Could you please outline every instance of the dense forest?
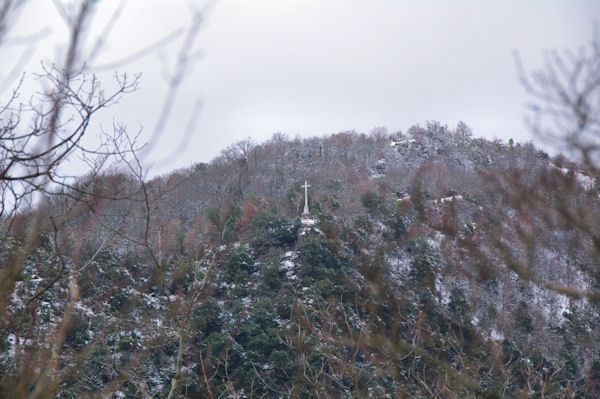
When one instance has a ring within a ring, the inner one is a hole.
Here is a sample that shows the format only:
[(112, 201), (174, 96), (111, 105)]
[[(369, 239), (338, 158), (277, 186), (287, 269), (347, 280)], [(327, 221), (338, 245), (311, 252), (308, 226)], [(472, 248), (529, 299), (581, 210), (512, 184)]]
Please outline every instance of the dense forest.
[[(54, 2), (67, 27), (61, 62), (42, 64), (36, 81), (41, 89), (27, 98), (26, 74), (19, 71), (45, 30), (21, 36), (9, 32), (25, 1), (5, 0), (0, 7), (0, 47), (25, 47), (1, 78), (0, 99), (0, 398), (465, 398), (599, 398), (600, 394), (600, 48), (597, 31), (589, 45), (567, 53), (547, 52), (542, 69), (529, 73), (515, 55), (518, 77), (534, 103), (529, 109), (529, 125), (535, 139), (557, 150), (550, 154), (530, 143), (477, 138), (465, 122), (452, 127), (434, 121), (393, 133), (380, 126), (367, 133), (343, 132), (321, 137), (293, 138), (279, 132), (261, 144), (250, 138), (229, 145), (215, 159), (159, 176), (150, 176), (146, 166), (159, 137), (169, 134), (168, 127), (178, 90), (198, 56), (194, 43), (210, 7), (190, 6), (191, 23), (178, 31), (183, 42), (179, 54), (163, 66), (168, 87), (160, 108), (147, 145), (114, 116), (111, 127), (103, 128), (96, 118), (140, 86), (141, 75), (115, 72), (113, 83), (101, 82), (90, 65), (97, 60), (121, 9), (117, 8), (94, 43), (87, 29), (98, 1)], [(130, 53), (115, 68), (161, 49), (166, 37)], [(85, 172), (73, 175), (70, 162), (78, 162)]]
[[(291, 139), (282, 133), (259, 145), (248, 139), (229, 146), (214, 161), (145, 181), (132, 161), (127, 168), (84, 177), (71, 187), (55, 191), (35, 209), (41, 215), (33, 250), (23, 253), (33, 214), (23, 212), (11, 219), (11, 233), (3, 236), (0, 262), (4, 269), (22, 255), (25, 262), (5, 300), (5, 317), (0, 330), (0, 390), (5, 398), (31, 396), (140, 398), (145, 397), (321, 397), (597, 397), (600, 393), (600, 341), (598, 249), (600, 200), (596, 182), (563, 156), (552, 157), (530, 144), (474, 139), (467, 125), (461, 122), (454, 130), (435, 122), (400, 133), (377, 128), (368, 134), (346, 132), (319, 138)], [(309, 216), (302, 218), (305, 179), (308, 183)]]

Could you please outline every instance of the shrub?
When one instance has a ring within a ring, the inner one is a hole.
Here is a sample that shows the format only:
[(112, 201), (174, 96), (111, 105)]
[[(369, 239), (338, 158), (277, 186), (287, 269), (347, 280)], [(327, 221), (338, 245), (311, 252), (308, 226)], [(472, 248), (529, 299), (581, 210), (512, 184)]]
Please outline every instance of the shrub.
[(215, 299), (211, 297), (201, 304), (196, 307), (193, 311), (190, 318), (192, 329), (200, 333), (204, 336), (207, 336), (214, 332), (220, 333), (223, 326), (220, 314), (221, 314), (221, 308)]
[(375, 192), (371, 190), (367, 190), (361, 195), (360, 199), (362, 204), (369, 212), (374, 213), (378, 212), (382, 206), (382, 202), (380, 197)]
[(425, 286), (432, 287), (434, 286), (435, 278), (435, 266), (438, 260), (434, 251), (424, 239), (418, 239), (409, 246), (409, 251), (413, 253), (413, 258), (410, 264), (410, 269), (409, 276), (414, 283)]
[(253, 259), (244, 247), (240, 247), (232, 250), (228, 253), (225, 259), (224, 264), (225, 269), (229, 276), (235, 276), (238, 271), (242, 271), (246, 272), (250, 274), (256, 271), (255, 268), (255, 264)]
[(86, 345), (91, 338), (89, 332), (88, 323), (83, 317), (78, 314), (73, 314), (65, 337), (65, 343), (70, 345), (76, 348), (81, 348)]
[(299, 220), (296, 220), (281, 216), (277, 216), (267, 212), (260, 212), (252, 219), (252, 230), (253, 234), (252, 245), (256, 250), (261, 251), (270, 247), (284, 247), (292, 245), (297, 241), (300, 224)]
[(334, 271), (340, 269), (343, 263), (342, 260), (325, 242), (318, 238), (312, 238), (302, 242), (299, 246), (299, 258), (301, 266), (301, 271), (303, 279), (313, 279), (317, 281), (333, 277)]

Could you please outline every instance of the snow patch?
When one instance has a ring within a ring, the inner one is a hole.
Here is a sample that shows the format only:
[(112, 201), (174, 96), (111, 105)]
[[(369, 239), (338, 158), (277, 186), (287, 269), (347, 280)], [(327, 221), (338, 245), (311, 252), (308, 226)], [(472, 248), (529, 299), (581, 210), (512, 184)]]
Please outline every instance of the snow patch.
[(445, 237), (446, 236), (438, 231), (434, 232), (433, 237), (428, 237), (427, 239), (428, 245), (432, 247), (432, 248), (439, 249), (442, 241)]
[(155, 310), (160, 310), (161, 308), (160, 302), (159, 298), (153, 295), (144, 293), (143, 296), (146, 301), (147, 305), (151, 308)]
[(440, 200), (435, 200), (436, 203), (441, 203), (450, 202), (456, 200), (462, 200), (464, 196), (460, 195), (454, 195), (452, 196), (445, 197), (438, 199)]
[(442, 277), (438, 275), (435, 280), (435, 289), (439, 292), (440, 300), (441, 304), (447, 305), (450, 301), (450, 292), (446, 286), (443, 283)]
[(577, 182), (583, 189), (588, 191), (593, 189), (595, 185), (595, 179), (585, 174), (580, 172), (576, 172), (570, 169), (566, 168), (560, 168), (550, 162), (551, 167), (561, 172), (562, 174), (567, 175), (572, 172)]
[(285, 270), (290, 270), (294, 267), (294, 263), (292, 261), (285, 259), (281, 264), (281, 268)]
[(417, 141), (416, 139), (412, 138), (404, 138), (394, 141), (392, 141), (390, 145), (393, 147), (397, 147), (411, 144)]
[[(410, 269), (410, 263), (411, 259), (409, 257), (403, 256), (394, 257), (390, 256), (386, 256), (385, 261), (391, 266), (394, 273), (407, 273)], [(368, 254), (371, 254), (367, 251), (364, 251)]]
[(301, 221), (302, 225), (305, 226), (312, 226), (317, 222), (313, 219), (307, 218), (302, 218)]
[(490, 331), (490, 337), (492, 340), (499, 341), (504, 340), (504, 334), (500, 331), (499, 331), (494, 328)]
[(250, 308), (252, 303), (252, 299), (251, 298), (247, 296), (247, 297), (242, 298), (242, 302), (246, 309), (248, 309)]
[(77, 302), (74, 304), (74, 308), (81, 311), (84, 314), (89, 317), (93, 317), (94, 315), (94, 314), (93, 310), (88, 307), (84, 305), (79, 302)]

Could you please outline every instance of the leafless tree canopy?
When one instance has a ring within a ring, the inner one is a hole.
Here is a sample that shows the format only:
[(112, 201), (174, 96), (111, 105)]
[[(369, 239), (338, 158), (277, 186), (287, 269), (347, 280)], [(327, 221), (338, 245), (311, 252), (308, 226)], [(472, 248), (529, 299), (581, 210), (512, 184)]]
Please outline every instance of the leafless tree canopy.
[(532, 130), (541, 140), (552, 140), (559, 150), (568, 151), (579, 158), (586, 167), (592, 168), (592, 173), (596, 173), (598, 165), (598, 151), (600, 132), (600, 119), (598, 111), (600, 107), (600, 56), (599, 27), (596, 23), (590, 43), (582, 46), (575, 51), (568, 50), (561, 52), (553, 50), (544, 52), (545, 66), (531, 73), (526, 72), (517, 53), (515, 58), (522, 85), (535, 101), (529, 107), (532, 113), (529, 123)]

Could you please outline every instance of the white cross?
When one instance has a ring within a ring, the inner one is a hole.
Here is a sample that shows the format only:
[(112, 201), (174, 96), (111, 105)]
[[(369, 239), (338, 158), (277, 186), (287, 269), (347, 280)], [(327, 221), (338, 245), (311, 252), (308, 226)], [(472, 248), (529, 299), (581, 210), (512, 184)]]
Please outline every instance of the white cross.
[(308, 185), (306, 180), (305, 179), (305, 184), (301, 187), (305, 188), (305, 203), (303, 213), (303, 215), (308, 215), (309, 213), (307, 198), (307, 190), (310, 185)]

